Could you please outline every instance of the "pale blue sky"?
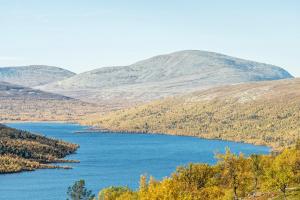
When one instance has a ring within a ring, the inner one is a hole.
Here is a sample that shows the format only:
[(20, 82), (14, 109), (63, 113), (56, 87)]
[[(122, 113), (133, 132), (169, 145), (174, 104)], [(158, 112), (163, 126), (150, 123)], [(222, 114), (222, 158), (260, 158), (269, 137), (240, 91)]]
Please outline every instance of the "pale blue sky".
[(209, 50), (229, 55), (277, 65), (285, 68), (295, 76), (300, 76), (300, 0), (250, 0), (246, 1), (236, 0), (180, 0), (118, 0), (47, 0), (18, 0), (0, 0), (0, 66), (24, 65), (33, 64), (44, 64), (64, 67), (76, 72), (80, 72), (104, 66), (126, 65), (145, 58), (160, 54), (189, 49)]

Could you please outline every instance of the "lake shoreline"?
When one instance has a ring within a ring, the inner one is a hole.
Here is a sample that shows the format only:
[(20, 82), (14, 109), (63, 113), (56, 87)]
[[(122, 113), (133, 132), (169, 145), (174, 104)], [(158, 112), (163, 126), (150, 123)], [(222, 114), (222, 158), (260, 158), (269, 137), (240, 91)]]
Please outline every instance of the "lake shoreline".
[(150, 132), (121, 130), (117, 130), (105, 128), (102, 128), (95, 126), (88, 125), (79, 121), (55, 121), (57, 120), (51, 121), (42, 120), (40, 121), (28, 121), (24, 120), (22, 121), (18, 121), (0, 122), (0, 124), (3, 123), (8, 123), (6, 124), (13, 123), (49, 123), (70, 124), (75, 124), (88, 127), (87, 129), (82, 131), (76, 132), (78, 134), (82, 134), (94, 132), (92, 133), (118, 133), (136, 134), (155, 135), (167, 135), (176, 136), (191, 137), (209, 140), (225, 141), (232, 142), (236, 142), (244, 144), (251, 144), (257, 146), (262, 146), (269, 147), (270, 149), (270, 153), (273, 152), (278, 152), (282, 149), (271, 145), (263, 143), (259, 143), (251, 142), (236, 140), (230, 140), (219, 138), (203, 137), (192, 135), (178, 134), (170, 133)]

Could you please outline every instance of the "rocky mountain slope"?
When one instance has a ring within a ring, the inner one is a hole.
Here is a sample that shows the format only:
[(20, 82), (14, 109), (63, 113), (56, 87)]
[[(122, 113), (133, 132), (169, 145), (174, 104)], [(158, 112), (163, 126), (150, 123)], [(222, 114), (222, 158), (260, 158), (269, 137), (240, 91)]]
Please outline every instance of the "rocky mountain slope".
[(289, 73), (281, 68), (275, 66), (236, 58), (216, 53), (194, 50), (187, 50), (158, 56), (138, 62), (129, 66), (111, 67), (106, 67), (83, 73), (64, 80), (38, 87), (43, 90), (58, 93), (91, 102), (95, 102), (101, 105), (107, 105), (113, 107), (125, 107), (140, 102), (145, 102), (160, 98), (184, 93), (212, 87), (222, 85), (256, 81), (284, 79), (293, 77)]
[(72, 121), (80, 119), (84, 116), (88, 114), (92, 114), (97, 112), (100, 108), (92, 104), (83, 102), (79, 100), (74, 99), (60, 95), (46, 92), (4, 82), (0, 82), (0, 121), (12, 121), (16, 120), (23, 121), (44, 121), (42, 120), (51, 121)]
[(220, 139), (249, 142), (249, 143), (269, 145), (278, 148), (291, 145), (300, 137), (300, 79), (294, 79), (240, 84), (229, 86), (222, 86), (181, 96), (167, 98), (163, 100), (159, 100), (143, 105), (110, 113), (101, 116), (96, 119), (87, 119), (84, 123), (105, 129), (117, 131), (164, 133), (179, 135), (186, 135), (214, 139)]
[(2, 81), (20, 85), (24, 86), (31, 87), (42, 85), (54, 82), (68, 78), (75, 75), (75, 73), (69, 71), (61, 68), (49, 66), (39, 65), (29, 65), (31, 66), (9, 67), (0, 67), (0, 81)]

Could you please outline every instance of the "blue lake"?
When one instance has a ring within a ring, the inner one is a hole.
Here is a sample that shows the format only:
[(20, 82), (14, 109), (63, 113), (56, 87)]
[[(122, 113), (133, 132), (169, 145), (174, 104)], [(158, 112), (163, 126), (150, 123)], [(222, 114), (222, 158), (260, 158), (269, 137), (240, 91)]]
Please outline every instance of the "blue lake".
[(190, 162), (197, 162), (213, 164), (216, 163), (214, 156), (216, 152), (224, 152), (225, 148), (229, 147), (233, 152), (238, 153), (242, 152), (247, 155), (255, 153), (260, 154), (268, 154), (270, 149), (268, 147), (239, 143), (215, 140), (208, 140), (191, 137), (160, 135), (130, 134), (112, 133), (74, 133), (88, 128), (76, 124), (50, 123), (10, 123), (9, 126), (37, 133), (75, 143), (81, 145), (77, 153), (69, 156), (66, 158), (80, 160), (80, 163), (66, 164), (74, 167), (70, 170), (58, 169), (43, 169), (30, 172), (25, 172), (14, 174), (0, 175), (0, 199), (7, 200), (18, 200), (22, 199), (29, 200), (55, 200), (66, 199), (66, 193), (67, 187), (73, 184), (76, 180), (85, 179), (88, 188), (93, 190), (95, 194), (104, 187), (115, 185), (119, 185), (128, 186), (134, 189), (138, 187), (139, 178), (141, 174), (153, 175), (155, 178), (160, 179), (171, 174), (175, 170), (177, 165), (184, 165)]

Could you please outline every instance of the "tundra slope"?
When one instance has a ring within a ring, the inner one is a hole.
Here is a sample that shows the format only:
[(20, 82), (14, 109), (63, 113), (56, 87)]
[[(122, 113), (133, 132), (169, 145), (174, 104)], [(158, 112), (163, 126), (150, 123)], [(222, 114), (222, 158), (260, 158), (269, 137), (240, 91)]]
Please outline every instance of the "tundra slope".
[(281, 68), (271, 65), (236, 58), (216, 53), (196, 50), (187, 50), (169, 54), (157, 56), (136, 63), (128, 66), (110, 67), (101, 68), (80, 74), (64, 80), (38, 87), (43, 90), (61, 94), (72, 97), (91, 102), (95, 102), (99, 104), (108, 106), (112, 109), (116, 108), (125, 107), (138, 103), (147, 102), (152, 100), (199, 90), (221, 85), (233, 84), (246, 82), (292, 78), (290, 74)]
[(213, 139), (220, 139), (245, 142), (263, 145), (267, 145), (277, 148), (285, 147), (294, 144), (297, 139), (300, 138), (300, 78), (295, 79), (239, 84), (231, 86), (222, 86), (181, 96), (167, 98), (163, 100), (157, 100), (147, 104), (125, 109), (100, 116), (96, 119), (87, 119), (85, 123), (93, 126), (116, 131), (120, 131), (154, 133), (164, 133), (178, 135), (185, 135)]
[(8, 67), (0, 67), (0, 81), (7, 82), (14, 84), (30, 87), (32, 87), (50, 83), (65, 79), (75, 75), (76, 74), (72, 72), (61, 68), (51, 66), (41, 65), (30, 65), (30, 66)]
[(92, 114), (97, 112), (101, 109), (90, 103), (82, 102), (82, 101), (56, 94), (41, 91), (30, 88), (12, 84), (4, 82), (0, 82), (0, 122), (7, 121), (71, 121), (75, 121), (80, 119), (84, 116), (88, 114)]

